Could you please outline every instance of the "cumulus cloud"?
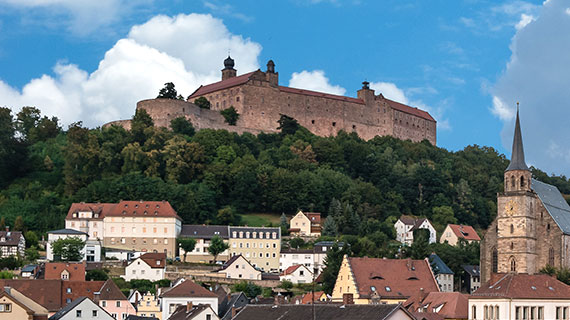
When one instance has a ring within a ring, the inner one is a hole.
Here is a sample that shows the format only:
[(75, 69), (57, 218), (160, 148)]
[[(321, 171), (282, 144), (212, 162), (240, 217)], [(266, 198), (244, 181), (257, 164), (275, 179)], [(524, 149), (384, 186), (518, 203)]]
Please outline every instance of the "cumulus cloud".
[(403, 90), (397, 87), (394, 83), (384, 82), (374, 82), (370, 84), (370, 88), (376, 90), (376, 93), (382, 93), (383, 96), (387, 98), (408, 105), (409, 101), (405, 94)]
[(510, 46), (512, 54), (504, 72), (491, 89), (493, 100), (492, 112), (504, 122), (502, 137), (504, 147), (510, 150), (514, 124), (513, 117), (517, 101), (520, 101), (520, 112), (527, 159), (545, 171), (552, 173), (570, 174), (570, 126), (568, 126), (570, 93), (570, 77), (568, 73), (570, 62), (570, 18), (566, 12), (568, 3), (564, 0), (551, 0), (544, 3), (539, 16), (531, 23), (516, 32)]
[(289, 82), (290, 87), (298, 88), (322, 92), (339, 95), (345, 95), (346, 89), (341, 87), (337, 85), (332, 85), (329, 80), (325, 75), (325, 72), (321, 70), (307, 71), (305, 70), (299, 73), (294, 72)]
[(131, 118), (137, 101), (147, 98), (154, 98), (166, 82), (173, 82), (178, 92), (185, 96), (189, 95), (201, 84), (219, 81), (223, 61), (229, 48), (236, 63), (236, 68), (246, 71), (258, 68), (257, 59), (262, 47), (255, 42), (230, 33), (222, 22), (209, 15), (190, 14), (173, 17), (159, 16), (153, 18), (141, 25), (134, 26), (127, 37), (118, 41), (105, 55), (94, 72), (89, 73), (72, 64), (58, 63), (54, 68), (54, 76), (45, 75), (32, 80), (19, 91), (0, 80), (0, 94), (3, 98), (2, 104), (13, 107), (15, 112), (25, 105), (33, 105), (39, 107), (45, 114), (58, 116), (65, 125), (80, 120), (89, 126), (97, 126), (113, 120)]

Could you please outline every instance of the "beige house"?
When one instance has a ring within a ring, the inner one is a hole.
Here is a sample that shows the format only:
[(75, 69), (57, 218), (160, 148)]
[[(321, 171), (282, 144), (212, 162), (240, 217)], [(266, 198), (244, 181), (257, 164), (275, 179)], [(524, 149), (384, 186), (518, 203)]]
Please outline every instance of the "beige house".
[(32, 320), (47, 319), (49, 312), (46, 308), (14, 289), (6, 286), (0, 294), (0, 320), (6, 320), (23, 319)]
[(444, 243), (446, 242), (452, 246), (456, 246), (460, 239), (464, 239), (466, 241), (470, 243), (474, 241), (478, 242), (481, 240), (479, 236), (473, 227), (465, 225), (448, 224), (440, 238), (440, 243)]
[(170, 259), (176, 255), (176, 238), (181, 233), (182, 221), (170, 204), (166, 201), (122, 201), (116, 204), (75, 203), (70, 207), (66, 220), (66, 228), (81, 231), (87, 233), (90, 239), (103, 241), (103, 246), (107, 248), (148, 252), (165, 252)]
[(300, 210), (290, 221), (290, 232), (292, 235), (305, 236), (319, 237), (321, 234), (321, 213), (316, 213), (310, 212), (304, 213)]
[(242, 255), (255, 267), (260, 269), (266, 272), (279, 270), (279, 261), (281, 246), (281, 237), (280, 228), (258, 227), (243, 227), (229, 226), (229, 251), (231, 256)]
[(224, 278), (238, 279), (257, 280), (262, 280), (262, 273), (251, 265), (242, 255), (236, 255), (226, 262), (221, 269), (215, 272), (225, 276)]
[(147, 291), (136, 304), (137, 310), (137, 316), (144, 317), (154, 317), (160, 320), (162, 319), (162, 314), (161, 309), (160, 300), (157, 293), (157, 296)]

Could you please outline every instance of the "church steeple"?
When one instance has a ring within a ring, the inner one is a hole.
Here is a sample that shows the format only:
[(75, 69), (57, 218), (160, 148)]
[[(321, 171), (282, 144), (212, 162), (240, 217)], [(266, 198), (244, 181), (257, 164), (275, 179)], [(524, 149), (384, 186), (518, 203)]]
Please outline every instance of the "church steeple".
[(523, 146), (522, 135), (520, 126), (519, 113), (519, 108), (517, 102), (517, 108), (515, 129), (514, 133), (512, 149), (511, 160), (509, 165), (505, 171), (522, 170), (529, 170), (529, 169), (525, 162), (524, 150)]

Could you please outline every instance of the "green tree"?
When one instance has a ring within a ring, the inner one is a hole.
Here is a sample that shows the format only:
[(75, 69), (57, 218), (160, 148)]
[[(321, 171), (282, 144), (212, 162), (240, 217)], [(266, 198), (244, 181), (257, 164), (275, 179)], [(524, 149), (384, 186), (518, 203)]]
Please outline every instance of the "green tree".
[(287, 235), (288, 233), (289, 225), (287, 219), (287, 218), (284, 212), (283, 212), (280, 218), (280, 222), (281, 234), (283, 235)]
[(220, 209), (219, 208), (216, 218), (216, 223), (222, 225), (235, 225), (239, 223), (239, 217), (236, 213), (234, 208), (230, 206), (226, 206)]
[(448, 206), (440, 206), (432, 208), (432, 219), (433, 223), (437, 226), (439, 231), (442, 232), (445, 227), (449, 224), (456, 224), (458, 220), (454, 217), (454, 213), (452, 207)]
[(71, 238), (60, 239), (56, 240), (51, 244), (54, 256), (56, 260), (65, 261), (80, 261), (84, 258), (81, 252), (85, 246), (85, 242), (77, 237), (69, 237)]
[(154, 123), (151, 116), (147, 112), (146, 110), (138, 107), (131, 121), (131, 134), (134, 141), (143, 144), (152, 134)]
[(169, 99), (178, 99), (178, 94), (175, 88), (175, 85), (171, 82), (166, 82), (164, 88), (160, 89), (159, 94), (156, 98)]
[(23, 216), (19, 216), (21, 215), (17, 216), (15, 221), (14, 224), (13, 230), (16, 231), (24, 231), (25, 225), (24, 226), (24, 221), (22, 217)]
[(172, 120), (171, 119), (170, 127), (175, 134), (179, 134), (186, 135), (192, 137), (195, 133), (195, 129), (190, 121), (184, 117), (178, 117)]
[(106, 281), (109, 277), (105, 271), (101, 269), (93, 269), (95, 270), (90, 270), (86, 272), (85, 279), (87, 281)]
[(208, 252), (214, 256), (214, 264), (217, 260), (217, 258), (219, 254), (223, 252), (229, 248), (228, 244), (224, 242), (222, 238), (218, 236), (214, 236), (211, 240), (208, 248)]
[(205, 109), (210, 109), (211, 107), (211, 103), (206, 99), (208, 98), (202, 97), (198, 97), (194, 102), (194, 104), (200, 108)]
[(34, 231), (27, 231), (24, 233), (24, 237), (26, 242), (26, 247), (38, 246), (39, 239), (37, 235)]
[(299, 248), (305, 245), (305, 241), (301, 238), (300, 237), (296, 237), (289, 240), (289, 244), (291, 248)]
[(39, 251), (38, 251), (36, 246), (31, 246), (25, 250), (25, 257), (27, 261), (32, 262), (36, 262), (40, 257)]
[(286, 289), (284, 290), (289, 290), (293, 288), (293, 284), (292, 282), (287, 280), (283, 280), (279, 286), (281, 288)]
[(44, 115), (39, 121), (36, 126), (32, 128), (29, 132), (28, 137), (30, 142), (34, 143), (40, 141), (45, 141), (49, 139), (57, 137), (57, 135), (63, 130), (59, 124), (59, 119), (56, 117), (52, 117), (51, 119)]
[(167, 141), (163, 151), (162, 152), (165, 164), (166, 181), (167, 180), (177, 183), (186, 184), (200, 176), (205, 166), (206, 159), (203, 148), (200, 144), (193, 142), (189, 142), (179, 136), (175, 136), (175, 137)]
[(36, 127), (41, 117), (41, 111), (35, 107), (26, 106), (21, 109), (21, 111), (17, 113), (16, 118), (16, 130), (25, 138), (23, 139), (28, 139), (31, 130)]
[(186, 262), (186, 258), (189, 251), (190, 252), (194, 250), (196, 244), (196, 240), (193, 238), (178, 238), (178, 241), (179, 247), (183, 249), (184, 251), (183, 263), (184, 262)]
[(322, 228), (322, 235), (325, 236), (329, 236), (336, 237), (338, 234), (338, 227), (336, 223), (334, 217), (330, 216), (326, 218)]
[(331, 249), (327, 251), (327, 254), (324, 262), (325, 268), (322, 272), (323, 286), (323, 290), (328, 294), (332, 294), (336, 281), (342, 262), (344, 256), (349, 254), (348, 244), (346, 242), (342, 249), (339, 249), (338, 245), (335, 243)]
[(13, 273), (9, 271), (0, 271), (0, 279), (13, 279), (15, 277), (14, 273)]
[(240, 116), (236, 109), (232, 106), (230, 106), (230, 107), (219, 112), (224, 118), (226, 123), (230, 125), (235, 126)]
[(277, 121), (279, 125), (280, 126), (276, 129), (281, 130), (282, 135), (292, 135), (294, 134), (299, 130), (301, 126), (299, 124), (297, 120), (289, 116), (282, 114), (280, 114), (280, 119)]
[(6, 224), (5, 217), (0, 217), (0, 230), (5, 230), (6, 226)]
[(429, 245), (429, 230), (425, 229), (418, 229), (413, 232), (414, 234), (414, 240), (410, 248), (411, 257), (414, 259), (424, 259), (429, 255), (430, 251), (428, 247)]
[(243, 292), (247, 297), (251, 299), (256, 297), (262, 293), (262, 289), (261, 287), (250, 282), (245, 281), (241, 281), (233, 286), (233, 291), (236, 292)]

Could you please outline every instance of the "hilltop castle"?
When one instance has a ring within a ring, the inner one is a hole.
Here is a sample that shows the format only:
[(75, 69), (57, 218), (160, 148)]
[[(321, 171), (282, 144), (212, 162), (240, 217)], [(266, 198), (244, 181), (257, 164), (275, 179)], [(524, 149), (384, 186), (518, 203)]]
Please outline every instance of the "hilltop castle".
[[(266, 71), (257, 70), (238, 76), (234, 60), (229, 56), (224, 62), (221, 81), (200, 87), (188, 97), (188, 101), (160, 99), (143, 100), (137, 103), (137, 108), (143, 108), (149, 113), (157, 126), (169, 127), (171, 119), (183, 116), (190, 120), (197, 129), (209, 128), (252, 133), (269, 132), (277, 132), (278, 123), (281, 113), (294, 118), (304, 127), (316, 135), (325, 136), (335, 135), (341, 130), (348, 132), (355, 132), (362, 138), (368, 140), (376, 136), (390, 135), (403, 140), (421, 141), (425, 139), (436, 145), (436, 122), (428, 112), (387, 99), (381, 94), (376, 95), (366, 80), (357, 94), (357, 98), (348, 97), (282, 86), (279, 85), (279, 75), (272, 60), (268, 62)], [(219, 112), (233, 106), (240, 115), (236, 126), (227, 125)], [(201, 96), (205, 98), (211, 103), (211, 109), (201, 109), (192, 103)], [(120, 120), (105, 125), (117, 124), (129, 128), (131, 123), (127, 120)]]

